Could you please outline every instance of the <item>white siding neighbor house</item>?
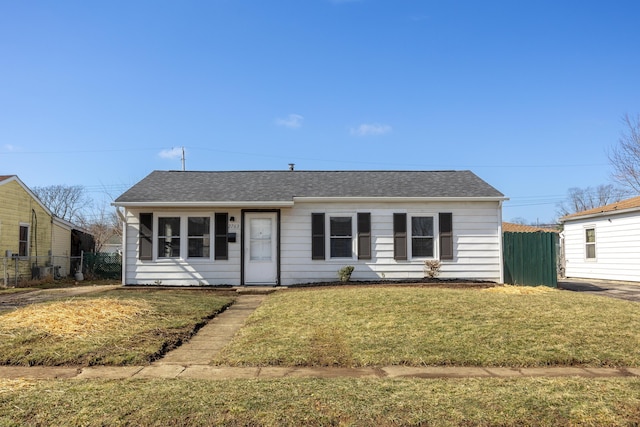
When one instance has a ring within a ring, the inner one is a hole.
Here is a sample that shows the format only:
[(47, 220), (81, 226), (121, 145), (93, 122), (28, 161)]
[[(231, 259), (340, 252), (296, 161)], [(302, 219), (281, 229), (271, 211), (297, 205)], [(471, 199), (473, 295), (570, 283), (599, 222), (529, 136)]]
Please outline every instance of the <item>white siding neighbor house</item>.
[(347, 265), (356, 267), (351, 276), (352, 281), (422, 279), (425, 275), (425, 260), (441, 260), (440, 279), (468, 279), (502, 283), (502, 206), (504, 195), (469, 171), (238, 171), (220, 172), (154, 171), (119, 197), (113, 204), (124, 211), (123, 262), (123, 284), (128, 285), (166, 285), (189, 286), (224, 285), (286, 285), (338, 280), (338, 270)]
[(615, 203), (566, 216), (559, 220), (564, 224), (563, 238), (564, 242), (565, 272), (566, 277), (629, 281), (640, 281), (640, 196)]

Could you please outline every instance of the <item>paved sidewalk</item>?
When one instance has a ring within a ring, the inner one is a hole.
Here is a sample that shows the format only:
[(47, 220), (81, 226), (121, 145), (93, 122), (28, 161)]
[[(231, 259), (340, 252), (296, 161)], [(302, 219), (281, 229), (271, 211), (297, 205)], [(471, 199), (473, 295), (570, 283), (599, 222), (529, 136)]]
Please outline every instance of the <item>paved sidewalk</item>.
[(640, 368), (589, 368), (567, 367), (535, 368), (446, 367), (420, 367), (398, 366), (356, 368), (310, 367), (242, 367), (212, 366), (208, 363), (233, 337), (242, 326), (248, 317), (265, 299), (265, 295), (240, 294), (233, 305), (210, 321), (191, 340), (180, 347), (170, 352), (163, 358), (147, 366), (137, 366), (49, 367), (26, 367), (0, 366), (0, 378), (12, 379), (107, 379), (182, 378), (217, 380), (231, 379), (312, 378), (478, 378), (553, 377), (567, 377), (572, 376), (592, 378), (613, 377), (640, 377)]
[(380, 379), (419, 378), (427, 379), (446, 378), (502, 378), (557, 377), (609, 378), (616, 377), (640, 377), (640, 368), (588, 368), (566, 367), (536, 368), (499, 368), (477, 367), (423, 367), (391, 366), (379, 368), (321, 368), (299, 367), (230, 367), (203, 365), (152, 365), (148, 366), (110, 367), (103, 366), (82, 368), (70, 367), (14, 367), (0, 366), (0, 379), (144, 379), (155, 378), (174, 379), (179, 378), (213, 380), (240, 379), (312, 378), (376, 378)]

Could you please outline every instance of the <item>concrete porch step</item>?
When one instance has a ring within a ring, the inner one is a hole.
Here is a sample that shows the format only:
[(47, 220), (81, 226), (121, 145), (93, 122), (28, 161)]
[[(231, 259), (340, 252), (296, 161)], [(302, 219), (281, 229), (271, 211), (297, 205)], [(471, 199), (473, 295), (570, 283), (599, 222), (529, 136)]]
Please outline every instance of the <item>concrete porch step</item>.
[(265, 295), (273, 293), (280, 289), (284, 289), (283, 287), (265, 286), (243, 286), (236, 288), (236, 293), (243, 295)]

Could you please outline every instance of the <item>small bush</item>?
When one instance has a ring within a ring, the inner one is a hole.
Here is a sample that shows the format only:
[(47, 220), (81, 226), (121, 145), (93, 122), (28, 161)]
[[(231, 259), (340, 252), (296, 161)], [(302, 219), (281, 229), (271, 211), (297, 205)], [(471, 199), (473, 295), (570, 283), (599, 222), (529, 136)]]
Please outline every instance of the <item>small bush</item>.
[(341, 282), (348, 282), (350, 279), (351, 275), (354, 270), (354, 266), (344, 266), (338, 271), (338, 275)]
[(441, 263), (440, 261), (436, 259), (431, 259), (433, 260), (427, 260), (424, 262), (425, 266), (425, 273), (428, 278), (433, 279), (437, 277), (439, 275), (440, 271)]

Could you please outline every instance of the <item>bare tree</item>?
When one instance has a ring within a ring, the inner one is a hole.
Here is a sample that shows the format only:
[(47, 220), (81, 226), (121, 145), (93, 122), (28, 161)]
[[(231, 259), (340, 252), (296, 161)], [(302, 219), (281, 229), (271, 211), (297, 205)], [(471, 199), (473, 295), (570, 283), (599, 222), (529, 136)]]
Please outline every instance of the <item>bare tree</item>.
[(84, 187), (79, 185), (72, 186), (62, 185), (53, 185), (42, 187), (33, 187), (32, 190), (47, 208), (56, 216), (68, 221), (78, 223), (82, 222), (85, 209), (91, 205), (91, 200), (86, 196)]
[(91, 211), (81, 223), (94, 238), (96, 252), (102, 252), (110, 239), (114, 236), (122, 236), (122, 222), (115, 209), (110, 209), (103, 203)]
[(600, 185), (595, 188), (590, 187), (582, 188), (574, 187), (569, 189), (567, 199), (558, 205), (558, 215), (563, 216), (587, 210), (619, 201), (630, 195), (628, 190), (618, 188), (611, 184)]
[(625, 127), (618, 141), (618, 145), (610, 150), (608, 157), (610, 162), (614, 169), (612, 176), (620, 184), (636, 193), (640, 193), (640, 114), (635, 117), (626, 114), (622, 120)]

